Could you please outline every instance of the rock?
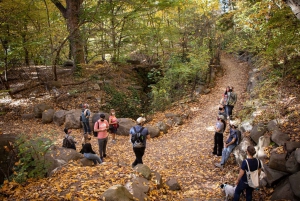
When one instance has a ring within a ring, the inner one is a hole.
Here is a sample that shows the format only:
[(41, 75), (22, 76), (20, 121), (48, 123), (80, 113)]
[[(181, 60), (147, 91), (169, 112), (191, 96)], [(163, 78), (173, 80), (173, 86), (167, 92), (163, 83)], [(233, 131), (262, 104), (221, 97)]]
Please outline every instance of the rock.
[(253, 141), (257, 144), (259, 140), (259, 137), (263, 136), (267, 131), (267, 130), (266, 126), (262, 123), (258, 123), (260, 124), (254, 126), (250, 133), (250, 136)]
[(149, 181), (146, 179), (141, 177), (137, 177), (134, 179), (133, 180), (131, 184), (132, 186), (132, 191), (133, 197), (138, 199), (139, 201), (143, 201), (148, 199), (147, 195), (145, 193), (149, 192), (150, 187), (149, 186)]
[(210, 93), (211, 90), (207, 88), (203, 90), (203, 94), (206, 94)]
[(65, 101), (69, 100), (67, 101), (69, 101), (71, 96), (68, 92), (67, 94), (62, 94), (56, 98), (56, 102), (59, 103)]
[(136, 125), (136, 122), (133, 120), (129, 118), (118, 118), (119, 123), (119, 127), (117, 131), (118, 136), (119, 135), (123, 135), (128, 136), (129, 134), (130, 128)]
[(167, 124), (162, 121), (159, 121), (157, 124), (157, 126), (161, 132), (165, 133), (166, 134), (167, 133), (169, 128), (170, 128)]
[(167, 113), (166, 112), (165, 117), (168, 118), (180, 117), (180, 115), (172, 113)]
[(288, 173), (272, 169), (267, 165), (264, 165), (264, 171), (266, 175), (266, 179), (269, 185), (271, 185), (275, 182), (287, 175), (288, 175)]
[(52, 80), (53, 81), (49, 81), (47, 82), (49, 89), (52, 89), (53, 87), (60, 88), (62, 87), (62, 85), (60, 81), (56, 81)]
[(76, 129), (81, 128), (80, 115), (81, 117), (81, 109), (73, 109), (71, 110), (66, 112), (65, 121), (65, 127), (73, 129)]
[(255, 145), (256, 153), (254, 157), (257, 157), (259, 159), (264, 159), (266, 156), (267, 158), (267, 156), (264, 150), (264, 147), (268, 147), (270, 143), (270, 137), (261, 136), (259, 139), (259, 141), (257, 145), (256, 147)]
[(53, 109), (52, 107), (44, 103), (40, 103), (42, 104), (38, 104), (34, 106), (34, 114), (36, 118), (42, 118), (42, 114), (44, 111), (49, 109)]
[(276, 152), (274, 152), (272, 153), (271, 154), (269, 163), (269, 167), (275, 170), (286, 172), (288, 172), (286, 168), (286, 161), (285, 157), (286, 159), (286, 154), (277, 154)]
[(55, 111), (52, 109), (47, 109), (49, 110), (45, 110), (42, 114), (42, 123), (47, 124), (47, 123), (51, 123), (53, 120), (53, 116)]
[(98, 85), (97, 83), (93, 85), (92, 88), (93, 90), (100, 91), (100, 88), (99, 83)]
[(118, 184), (111, 187), (104, 192), (101, 197), (102, 197), (103, 200), (108, 201), (134, 201), (133, 195), (131, 195), (129, 191), (123, 186)]
[(195, 90), (195, 94), (198, 95), (203, 93), (204, 87), (205, 86), (202, 85), (198, 86)]
[(289, 141), (285, 143), (285, 147), (288, 153), (289, 152), (290, 153), (294, 151), (298, 148), (300, 148), (300, 142), (293, 142)]
[(174, 191), (181, 190), (180, 184), (178, 182), (175, 178), (170, 178), (172, 179), (169, 179), (166, 183), (170, 190)]
[[(291, 187), (290, 182), (289, 184), (289, 179), (285, 179), (284, 181), (280, 182), (280, 184), (275, 188), (271, 198), (271, 200), (283, 200), (296, 201), (295, 196)], [(299, 189), (298, 187), (298, 191), (299, 193)]]
[(94, 162), (93, 161), (86, 158), (82, 158), (81, 160), (80, 158), (80, 162), (81, 162), (83, 166), (93, 166), (94, 164)]
[(145, 178), (149, 180), (151, 177), (151, 171), (149, 167), (143, 164), (139, 164), (134, 167), (134, 168), (138, 173), (142, 174)]
[(172, 119), (168, 119), (166, 122), (167, 126), (172, 127), (174, 125), (174, 121)]
[(182, 125), (183, 123), (183, 119), (180, 117), (174, 117), (173, 120), (176, 126), (177, 125)]
[(271, 131), (278, 130), (278, 124), (276, 120), (270, 120), (272, 121), (268, 122), (267, 127), (268, 131)]
[[(57, 146), (52, 146), (49, 150), (45, 155), (45, 161), (50, 164), (46, 166), (47, 170), (48, 176), (51, 174), (52, 170), (56, 169), (56, 168), (61, 166), (69, 161), (74, 160), (78, 160), (83, 158), (83, 155), (76, 151), (77, 150), (65, 148)], [(62, 143), (62, 138), (61, 141)]]
[(26, 119), (27, 120), (35, 118), (35, 116), (32, 112), (31, 114), (23, 114), (21, 115), (22, 119)]
[(73, 67), (74, 63), (72, 60), (68, 60), (63, 63), (63, 67)]
[(151, 138), (158, 137), (160, 133), (160, 132), (159, 128), (149, 125), (150, 126), (146, 125), (148, 126), (144, 126), (148, 129), (148, 133), (149, 133)]
[(65, 122), (66, 111), (67, 112), (66, 110), (58, 110), (60, 111), (56, 111), (53, 116), (53, 121), (56, 125), (60, 126), (64, 124)]
[(242, 162), (246, 157), (246, 151), (248, 146), (253, 144), (251, 140), (249, 138), (245, 137), (244, 137), (239, 145), (237, 146), (233, 149), (233, 153), (235, 157), (236, 161), (239, 165), (240, 167), (242, 163)]
[(292, 152), (287, 161), (286, 162), (286, 167), (287, 171), (291, 173), (295, 173), (299, 171), (300, 171), (300, 165), (297, 161), (295, 156), (295, 152)]
[(272, 132), (271, 139), (271, 140), (277, 144), (277, 145), (281, 146), (285, 144), (286, 142), (290, 140), (290, 139), (288, 135), (284, 133), (279, 130), (275, 130)]
[(299, 201), (300, 197), (300, 171), (298, 171), (298, 172), (290, 176), (288, 180), (289, 180), (290, 185), (293, 192), (298, 198)]
[(243, 132), (248, 132), (252, 130), (253, 126), (252, 125), (252, 121), (250, 120), (246, 120), (242, 122), (240, 126), (240, 127), (241, 132), (245, 133)]
[(152, 171), (153, 174), (154, 172), (154, 176), (153, 180), (154, 180), (156, 184), (158, 189), (162, 188), (163, 186), (162, 180), (162, 176), (157, 172), (156, 171)]
[(300, 148), (299, 148), (297, 149), (296, 149), (295, 153), (295, 157), (297, 162), (300, 163)]

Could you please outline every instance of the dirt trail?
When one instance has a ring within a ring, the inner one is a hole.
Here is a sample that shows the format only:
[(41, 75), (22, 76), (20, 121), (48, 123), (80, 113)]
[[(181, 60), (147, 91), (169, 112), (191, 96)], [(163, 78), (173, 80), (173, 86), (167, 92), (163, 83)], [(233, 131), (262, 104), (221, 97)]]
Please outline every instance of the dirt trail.
[(186, 123), (182, 126), (174, 129), (163, 137), (158, 140), (151, 141), (148, 145), (145, 156), (144, 163), (161, 173), (170, 177), (177, 178), (181, 184), (184, 198), (196, 198), (200, 200), (204, 200), (223, 197), (222, 193), (219, 189), (220, 182), (225, 181), (233, 183), (235, 178), (238, 173), (238, 167), (235, 165), (233, 157), (230, 159), (226, 168), (222, 171), (214, 167), (214, 163), (220, 161), (221, 157), (212, 156), (213, 138), (214, 134), (213, 127), (216, 122), (216, 117), (218, 110), (218, 104), (227, 85), (234, 86), (234, 89), (238, 96), (238, 102), (234, 112), (241, 107), (241, 103), (246, 89), (248, 77), (248, 68), (246, 63), (239, 62), (233, 57), (229, 55), (222, 55), (221, 60), (221, 64), (224, 69), (224, 76), (218, 78), (215, 86), (210, 94), (203, 95), (199, 98), (199, 102), (196, 106), (200, 108), (194, 115), (190, 121), (190, 123)]

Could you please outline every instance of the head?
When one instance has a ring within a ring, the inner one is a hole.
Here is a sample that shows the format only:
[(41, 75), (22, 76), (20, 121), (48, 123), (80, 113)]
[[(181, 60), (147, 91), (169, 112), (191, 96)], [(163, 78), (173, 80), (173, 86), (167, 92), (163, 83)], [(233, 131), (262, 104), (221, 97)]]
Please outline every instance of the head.
[(88, 134), (84, 134), (84, 139), (85, 143), (90, 143), (91, 138)]
[(231, 86), (229, 88), (230, 93), (231, 92), (232, 92), (234, 88)]
[(137, 124), (142, 125), (145, 123), (146, 119), (144, 117), (140, 117), (136, 120)]
[(224, 110), (224, 108), (221, 104), (219, 107), (219, 111), (223, 112)]
[(218, 116), (217, 120), (220, 121), (225, 119), (223, 115), (218, 115)]
[(251, 145), (247, 147), (247, 154), (251, 156), (254, 156), (256, 154), (256, 150), (255, 150), (254, 146)]
[(237, 120), (233, 121), (230, 121), (230, 127), (234, 129), (237, 129), (239, 125), (239, 121)]
[(115, 110), (113, 109), (110, 110), (110, 115), (115, 115)]
[(89, 108), (89, 106), (86, 102), (83, 106), (85, 108)]
[(68, 128), (64, 128), (64, 129), (65, 134), (69, 134), (73, 131), (72, 130)]
[(102, 114), (100, 114), (100, 121), (104, 121), (105, 120), (105, 116), (102, 112)]

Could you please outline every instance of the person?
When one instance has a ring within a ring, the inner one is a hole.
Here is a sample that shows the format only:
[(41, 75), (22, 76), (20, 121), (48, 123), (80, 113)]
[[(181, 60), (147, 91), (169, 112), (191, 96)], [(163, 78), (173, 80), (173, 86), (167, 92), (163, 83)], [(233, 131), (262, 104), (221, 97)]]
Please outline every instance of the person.
[(85, 144), (87, 143), (90, 142), (91, 138), (88, 134), (84, 134), (81, 142), (82, 144), (82, 148), (84, 145)]
[(75, 137), (70, 136), (70, 135), (72, 132), (72, 130), (68, 128), (64, 128), (65, 136), (65, 138), (67, 138), (71, 145), (71, 146), (67, 148), (70, 148), (76, 150), (76, 145), (75, 144), (77, 143), (74, 138)]
[(107, 143), (108, 139), (108, 134), (107, 130), (109, 129), (109, 125), (107, 120), (105, 120), (105, 116), (104, 114), (100, 114), (100, 118), (99, 120), (95, 122), (94, 127), (94, 131), (97, 132), (98, 132), (97, 135), (99, 148), (99, 152), (101, 160), (103, 161), (103, 158), (107, 157), (106, 152)]
[(222, 170), (225, 164), (229, 158), (230, 155), (233, 150), (237, 145), (237, 132), (238, 122), (236, 121), (231, 121), (230, 124), (230, 132), (227, 138), (227, 139), (224, 144), (224, 148), (222, 152), (222, 158), (220, 163), (215, 163), (215, 166), (221, 168)]
[(218, 115), (222, 115), (224, 118), (224, 120), (227, 120), (227, 115), (222, 104), (221, 106), (220, 104), (219, 109)]
[(229, 89), (229, 92), (227, 94), (227, 98), (225, 104), (225, 109), (227, 116), (228, 119), (231, 120), (232, 120), (232, 113), (234, 106), (235, 105), (237, 101), (237, 97), (236, 93), (233, 92), (233, 88), (232, 85)]
[(226, 112), (226, 110), (225, 106), (227, 101), (228, 95), (228, 93), (230, 88), (231, 87), (227, 86), (224, 93), (223, 93), (222, 97), (220, 101), (220, 106), (221, 104), (224, 108), (225, 110)]
[(236, 188), (234, 194), (234, 201), (238, 201), (240, 197), (241, 192), (243, 192), (246, 188), (246, 201), (250, 201), (252, 200), (252, 196), (253, 188), (249, 187), (247, 180), (246, 171), (248, 171), (248, 168), (247, 163), (248, 162), (250, 170), (250, 171), (254, 171), (258, 169), (260, 174), (261, 169), (262, 165), (260, 161), (253, 157), (256, 153), (255, 148), (251, 145), (247, 147), (247, 152), (246, 150), (247, 155), (247, 159), (244, 160), (243, 161), (240, 169), (239, 174), (236, 181), (235, 180)]
[(93, 161), (94, 163), (94, 165), (101, 164), (102, 162), (102, 161), (98, 155), (96, 155), (96, 154), (93, 150), (91, 144), (88, 139), (87, 139), (85, 144), (83, 146), (80, 152), (81, 153), (85, 156), (84, 157), (88, 159)]
[(113, 109), (110, 110), (109, 123), (109, 130), (112, 136), (112, 142), (115, 143), (116, 143), (116, 134), (118, 126), (118, 121), (115, 115), (115, 110)]
[(222, 156), (223, 142), (223, 133), (226, 128), (226, 122), (224, 120), (224, 116), (222, 115), (218, 115), (217, 122), (215, 126), (214, 144), (214, 146), (212, 154), (219, 156)]
[(84, 130), (84, 134), (91, 134), (91, 131), (89, 123), (89, 118), (91, 114), (90, 110), (89, 109), (88, 110), (89, 106), (86, 102), (83, 106), (82, 113), (81, 112), (81, 117), (83, 125)]
[[(144, 127), (143, 126), (146, 120), (144, 117), (140, 117), (136, 120), (137, 124), (137, 125), (131, 128), (129, 132), (131, 137), (137, 133), (137, 132), (141, 132), (141, 134), (143, 137), (143, 147), (138, 148), (133, 146), (133, 152), (135, 153), (136, 158), (134, 162), (132, 163), (132, 167), (134, 167), (138, 164), (143, 164), (143, 160), (142, 159), (145, 152), (146, 144), (146, 140), (151, 138), (148, 132), (148, 129)], [(133, 142), (131, 140), (132, 144), (133, 145)]]

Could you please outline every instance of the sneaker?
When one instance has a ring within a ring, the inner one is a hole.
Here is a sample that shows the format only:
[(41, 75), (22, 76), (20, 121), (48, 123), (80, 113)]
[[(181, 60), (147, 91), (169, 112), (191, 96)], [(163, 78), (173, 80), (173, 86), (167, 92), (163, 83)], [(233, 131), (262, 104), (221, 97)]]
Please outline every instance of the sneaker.
[(103, 154), (103, 158), (104, 158), (108, 155), (105, 154)]
[(213, 155), (217, 155), (217, 153), (216, 152), (212, 152)]
[(224, 167), (223, 165), (219, 163), (215, 163), (215, 166), (221, 169), (225, 168)]

